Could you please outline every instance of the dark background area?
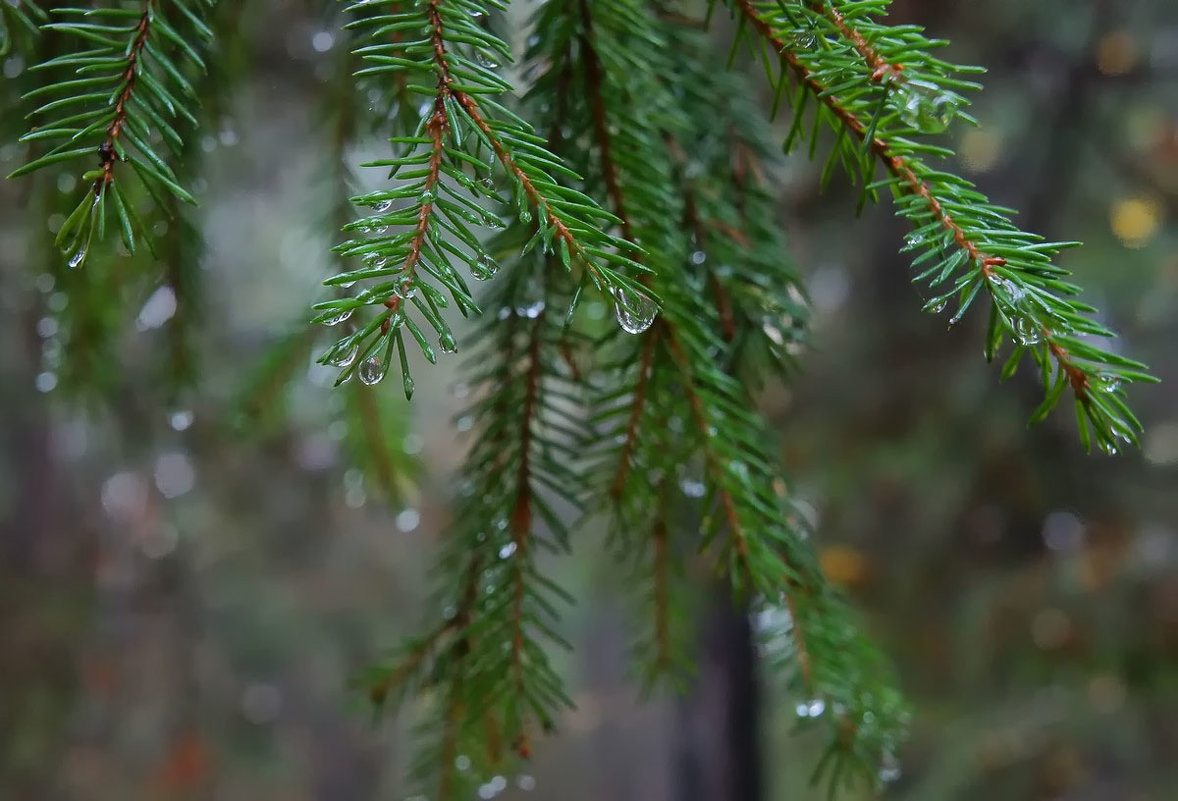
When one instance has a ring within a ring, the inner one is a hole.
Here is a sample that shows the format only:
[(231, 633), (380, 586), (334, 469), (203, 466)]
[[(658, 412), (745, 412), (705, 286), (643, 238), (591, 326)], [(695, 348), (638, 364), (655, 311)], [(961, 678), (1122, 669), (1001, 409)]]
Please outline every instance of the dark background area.
[[(397, 465), (419, 461), (419, 479), (397, 478), (404, 499), (390, 506), (349, 464), (349, 448), (324, 371), (300, 367), (284, 414), (243, 418), (241, 395), (315, 292), (333, 241), (328, 69), (340, 46), (319, 3), (265, 0), (235, 10), (241, 43), (224, 54), (226, 72), (249, 71), (195, 147), (201, 237), (167, 232), (183, 255), (141, 268), (94, 265), (117, 302), (64, 345), (56, 321), (98, 287), (68, 276), (46, 245), (54, 214), (76, 195), (68, 177), (0, 184), (0, 799), (216, 799), (220, 801), (400, 799), (409, 737), (394, 720), (376, 724), (348, 680), (421, 620), (427, 563), (446, 527), (450, 478), (464, 450), (456, 358), (416, 372), (418, 392), (411, 408), (391, 381), (379, 388), (398, 441)], [(974, 315), (955, 328), (927, 313), (899, 250), (905, 230), (886, 205), (856, 217), (852, 191), (818, 192), (818, 167), (796, 156), (767, 174), (782, 190), (782, 217), (815, 302), (813, 349), (797, 384), (764, 393), (827, 573), (849, 589), (915, 707), (913, 734), (884, 797), (909, 801), (1162, 801), (1178, 797), (1178, 278), (1178, 5), (1168, 1), (896, 0), (896, 20), (921, 22), (951, 41), (948, 58), (990, 68), (973, 111), (982, 127), (955, 126), (956, 166), (1000, 203), (1018, 208), (1024, 228), (1088, 245), (1065, 257), (1127, 352), (1150, 363), (1164, 383), (1132, 394), (1147, 431), (1142, 452), (1085, 456), (1066, 407), (1032, 430), (1024, 423), (1038, 402), (1035, 377), (1021, 374), (1003, 386), (982, 357), (983, 320)], [(759, 761), (765, 801), (818, 799), (806, 782), (820, 744), (792, 734), (802, 699), (783, 694), (769, 675), (750, 685), (746, 622), (718, 603), (700, 617), (700, 678), (685, 701), (660, 695), (640, 705), (626, 660), (626, 608), (593, 526), (580, 532), (576, 557), (554, 567), (581, 602), (565, 621), (578, 652), (560, 659), (579, 707), (560, 722), (560, 734), (538, 746), (527, 776), (510, 777), (503, 796), (552, 801), (751, 801)], [(18, 165), (16, 87), (28, 66), (14, 55), (5, 60), (0, 173)], [(196, 264), (160, 296), (158, 265)], [(80, 370), (78, 347), (104, 342)]]

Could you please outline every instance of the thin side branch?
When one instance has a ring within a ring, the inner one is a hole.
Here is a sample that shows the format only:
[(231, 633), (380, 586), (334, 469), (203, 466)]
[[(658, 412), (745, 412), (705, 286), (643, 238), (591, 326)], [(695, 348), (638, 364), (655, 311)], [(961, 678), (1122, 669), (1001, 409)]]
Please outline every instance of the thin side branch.
[[(957, 245), (969, 255), (971, 262), (979, 267), (985, 280), (987, 291), (994, 297), (996, 276), (993, 267), (1005, 265), (1005, 259), (984, 254), (934, 194), (928, 183), (920, 178), (905, 158), (893, 153), (888, 142), (874, 135), (868, 145), (870, 150), (892, 175), (899, 179), (904, 193), (922, 198), (935, 218), (943, 227), (951, 232)], [(771, 26), (758, 15), (750, 0), (733, 0), (755, 30), (777, 50), (799, 80), (836, 115), (846, 129), (861, 142), (866, 141), (868, 128), (858, 117), (841, 103), (837, 95), (831, 93), (802, 62), (789, 45), (774, 35)], [(841, 33), (853, 42), (860, 53), (875, 71), (883, 64), (887, 69), (895, 69), (876, 53), (863, 36), (849, 25), (839, 12), (828, 4), (811, 2), (838, 26)], [(1055, 334), (1044, 328), (1044, 339), (1050, 343), (1050, 351), (1061, 369), (1066, 373), (1073, 389), (1082, 402), (1088, 403), (1088, 376), (1068, 358), (1067, 350), (1054, 343)]]
[(118, 159), (116, 145), (127, 117), (127, 106), (133, 96), (137, 81), (141, 53), (146, 44), (151, 25), (151, 17), (157, 0), (145, 0), (144, 9), (135, 29), (135, 35), (128, 50), (126, 58), (127, 64), (123, 73), (123, 86), (117, 97), (114, 109), (114, 116), (106, 131), (106, 136), (99, 148), (102, 174), (95, 180), (93, 187), (95, 196), (101, 195), (107, 185), (114, 181), (113, 167)]

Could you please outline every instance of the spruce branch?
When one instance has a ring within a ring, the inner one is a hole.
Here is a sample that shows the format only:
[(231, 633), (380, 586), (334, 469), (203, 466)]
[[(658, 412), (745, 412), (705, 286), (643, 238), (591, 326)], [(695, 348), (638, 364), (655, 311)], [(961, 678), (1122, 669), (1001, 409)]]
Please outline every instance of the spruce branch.
[[(10, 179), (50, 166), (97, 156), (98, 165), (81, 176), (91, 189), (65, 221), (58, 234), (57, 245), (67, 253), (70, 267), (80, 267), (86, 260), (96, 234), (100, 240), (106, 231), (107, 197), (111, 199), (121, 238), (128, 250), (134, 253), (138, 238), (153, 244), (136, 208), (137, 198), (128, 192), (116, 174), (116, 164), (126, 163), (158, 205), (166, 208), (168, 197), (195, 204), (191, 194), (180, 184), (171, 162), (181, 159), (186, 144), (180, 120), (194, 129), (198, 121), (186, 106), (199, 100), (190, 73), (205, 71), (205, 56), (214, 34), (206, 21), (215, 0), (175, 0), (163, 10), (157, 0), (144, 0), (132, 7), (122, 4), (107, 7), (52, 9), (60, 21), (45, 22), (42, 29), (63, 33), (84, 41), (90, 48), (51, 58), (34, 68), (66, 76), (27, 92), (25, 99), (46, 100), (30, 116), (41, 120), (21, 141), (60, 142), (13, 172)], [(160, 152), (161, 147), (171, 154), (170, 160)]]
[[(1042, 420), (1070, 388), (1083, 443), (1114, 453), (1125, 443), (1138, 444), (1141, 425), (1125, 403), (1125, 383), (1156, 381), (1141, 363), (1093, 345), (1091, 339), (1114, 335), (1091, 317), (1095, 309), (1073, 298), (1081, 290), (1067, 281), (1068, 271), (1052, 263), (1060, 251), (1076, 243), (1051, 243), (1017, 228), (1010, 220), (1011, 211), (995, 206), (968, 181), (928, 165), (926, 158), (952, 154), (915, 137), (942, 132), (960, 112), (965, 99), (957, 92), (977, 87), (955, 76), (970, 71), (934, 58), (927, 51), (944, 43), (927, 39), (916, 28), (884, 26), (874, 18), (888, 7), (888, 2), (857, 3), (840, 0), (790, 0), (780, 3), (732, 0), (755, 50), (760, 41), (776, 50), (784, 66), (780, 74), (767, 65), (780, 95), (789, 94), (795, 117), (787, 147), (803, 134), (802, 118), (811, 98), (816, 104), (816, 125), (828, 125), (839, 136), (824, 175), (840, 160), (852, 174), (862, 174), (865, 199), (883, 187), (892, 190), (899, 213), (915, 225), (903, 250), (915, 253), (916, 279), (938, 290), (924, 308), (938, 314), (953, 300), (958, 304), (949, 325), (957, 324), (980, 294), (990, 298), (990, 325), (986, 343), (986, 357), (992, 360), (1005, 340), (1015, 346), (1002, 372), (1006, 379), (1028, 354), (1037, 367), (1046, 395), (1031, 418), (1032, 423)], [(883, 167), (888, 177), (875, 181), (876, 164)], [(787, 88), (789, 73), (795, 88)]]
[[(874, 649), (854, 630), (849, 612), (817, 567), (798, 516), (792, 512), (764, 423), (753, 410), (748, 387), (733, 375), (741, 340), (765, 334), (765, 317), (790, 306), (804, 320), (795, 277), (776, 252), (766, 271), (764, 246), (781, 244), (760, 216), (766, 198), (752, 191), (749, 173), (757, 170), (750, 147), (734, 161), (731, 129), (724, 129), (725, 141), (698, 147), (714, 127), (717, 83), (675, 62), (673, 57), (636, 77), (626, 68), (604, 69), (595, 54), (605, 46), (612, 54), (632, 50), (636, 41), (675, 42), (670, 51), (685, 50), (684, 61), (699, 59), (686, 32), (640, 28), (621, 11), (581, 2), (580, 51), (586, 83), (585, 117), (591, 120), (597, 168), (584, 170), (596, 177), (626, 235), (643, 241), (652, 286), (662, 300), (662, 315), (634, 344), (622, 343), (614, 379), (597, 403), (594, 438), (605, 445), (593, 476), (602, 476), (615, 518), (610, 531), (623, 552), (641, 552), (641, 539), (625, 532), (649, 530), (654, 537), (644, 558), (653, 559), (655, 666), (667, 666), (665, 586), (667, 511), (663, 498), (668, 479), (697, 457), (702, 461), (703, 483), (683, 480), (684, 494), (699, 501), (705, 520), (697, 545), (721, 566), (740, 595), (777, 610), (791, 621), (789, 656), (778, 666), (810, 703), (831, 704), (829, 720), (832, 786), (851, 773), (878, 781), (879, 766), (891, 759), (905, 726), (900, 702), (867, 707), (864, 698), (898, 699)], [(688, 147), (705, 158), (697, 184), (678, 156)], [(697, 87), (712, 115), (695, 116), (687, 99)], [(706, 232), (698, 194), (719, 223)], [(734, 191), (707, 194), (718, 174)], [(670, 425), (679, 444), (671, 448), (661, 433)], [(625, 147), (615, 147), (614, 137), (625, 138)], [(735, 259), (736, 267), (711, 258)]]
[[(437, 567), (439, 600), (445, 619), (370, 678), (370, 689), (380, 701), (393, 696), (402, 703), (415, 674), (420, 696), (440, 699), (441, 736), (418, 755), (418, 781), (434, 786), (442, 799), (458, 798), (478, 777), (503, 772), (506, 759), (527, 757), (533, 735), (553, 729), (558, 711), (572, 704), (545, 650), (551, 645), (568, 646), (557, 630), (558, 609), (570, 600), (539, 565), (544, 552), (560, 553), (567, 545), (568, 531), (553, 502), (577, 507), (578, 481), (564, 461), (581, 431), (568, 432), (557, 421), (570, 417), (565, 406), (574, 394), (560, 374), (563, 322), (546, 307), (562, 293), (542, 286), (556, 274), (551, 258), (533, 251), (490, 299), (498, 310), (483, 323), (471, 389), (475, 400), (464, 414), (482, 422), (461, 479), (454, 520)], [(519, 223), (491, 245), (511, 251), (535, 230), (535, 224)], [(470, 761), (462, 769), (455, 760), (460, 754)], [(450, 598), (456, 585), (461, 588), (457, 599)]]
[[(364, 307), (377, 307), (377, 314), (326, 352), (321, 361), (342, 367), (340, 383), (356, 374), (369, 385), (382, 380), (395, 349), (400, 359), (406, 395), (412, 395), (413, 384), (406, 358), (403, 331), (407, 329), (429, 362), (437, 358), (420, 325), (407, 314), (411, 303), (437, 335), (442, 351), (457, 351), (457, 343), (441, 311), (453, 302), (463, 316), (479, 312), (466, 280), (452, 266), (455, 261), (465, 265), (472, 279), (487, 280), (498, 270), (498, 263), (487, 253), (481, 234), (504, 227), (500, 210), (512, 206), (524, 224), (537, 220), (533, 235), (522, 247), (556, 254), (565, 269), (581, 268), (599, 288), (632, 286), (630, 273), (640, 268), (628, 255), (634, 248), (604, 229), (616, 221), (584, 194), (554, 178), (579, 179), (544, 147), (544, 139), (496, 99), (512, 87), (493, 71), (498, 62), (512, 57), (506, 44), (476, 22), (499, 4), (454, 0), (435, 0), (409, 8), (383, 0), (365, 0), (349, 5), (348, 12), (359, 15), (378, 7), (391, 12), (359, 17), (349, 24), (371, 41), (355, 51), (370, 65), (358, 71), (359, 76), (406, 77), (405, 88), (423, 98), (418, 128), (412, 136), (392, 138), (403, 150), (398, 157), (371, 162), (371, 166), (388, 167), (404, 185), (354, 198), (357, 203), (375, 206), (376, 213), (345, 226), (348, 231), (378, 232), (377, 236), (349, 240), (336, 249), (345, 257), (360, 257), (366, 266), (334, 276), (327, 284), (347, 287), (358, 281), (375, 281), (355, 296), (318, 303), (316, 322), (333, 323)], [(392, 34), (424, 31), (424, 38), (404, 40)], [(498, 194), (497, 180), (510, 190), (510, 199)]]

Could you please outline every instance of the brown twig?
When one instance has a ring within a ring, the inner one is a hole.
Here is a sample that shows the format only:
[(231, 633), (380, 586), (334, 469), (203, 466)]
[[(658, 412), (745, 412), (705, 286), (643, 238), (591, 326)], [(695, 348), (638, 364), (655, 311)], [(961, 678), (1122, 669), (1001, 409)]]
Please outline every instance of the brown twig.
[(652, 373), (653, 359), (660, 336), (662, 326), (660, 325), (646, 337), (639, 363), (639, 371), (635, 386), (627, 428), (618, 463), (618, 469), (611, 487), (611, 495), (616, 502), (621, 498), (630, 469), (630, 458), (638, 438), (639, 425), (645, 405), (649, 383)]
[(532, 205), (541, 210), (558, 238), (565, 242), (569, 249), (570, 255), (578, 260), (601, 283), (603, 279), (600, 272), (580, 244), (576, 237), (564, 222), (546, 203), (527, 174), (521, 169), (503, 145), (499, 137), (486, 121), (474, 97), (462, 91), (454, 90), (451, 94), (491, 144), (496, 157), (506, 170), (515, 176)]
[(529, 344), (524, 403), (522, 408), (519, 442), (521, 456), (517, 477), (516, 499), (510, 522), (514, 551), (512, 558), (514, 585), (512, 605), (513, 631), (511, 649), (512, 672), (517, 692), (523, 691), (523, 673), (525, 576), (524, 567), (532, 529), (531, 478), (530, 449), (533, 437), (532, 426), (538, 402), (542, 364), (540, 356), (541, 332), (546, 312), (542, 311), (535, 320)]
[(93, 191), (96, 197), (101, 195), (107, 185), (114, 182), (113, 165), (118, 159), (116, 144), (121, 134), (127, 118), (127, 106), (131, 99), (136, 87), (140, 57), (147, 40), (151, 25), (152, 12), (158, 0), (145, 0), (143, 12), (135, 28), (135, 34), (126, 57), (126, 66), (122, 74), (123, 86), (116, 99), (113, 118), (107, 128), (105, 138), (99, 148), (100, 167), (102, 172), (94, 182)]
[[(428, 162), (423, 194), (427, 199), (421, 204), (413, 238), (402, 268), (401, 282), (411, 282), (414, 278), (428, 234), (433, 207), (439, 181), (444, 150), (443, 136), (450, 124), (447, 116), (445, 101), (454, 94), (451, 87), (452, 79), (445, 43), (442, 17), (439, 8), (439, 0), (430, 0), (427, 10), (434, 61), (438, 68), (438, 83), (432, 112), (425, 127), (431, 141), (431, 154)], [(404, 302), (405, 295), (394, 292), (383, 301), (389, 311), (381, 327), (382, 334), (387, 333), (391, 325), (391, 319), (397, 314)]]
[[(969, 255), (972, 263), (978, 265), (991, 295), (995, 297), (995, 283), (1000, 277), (993, 268), (1006, 265), (1005, 259), (983, 253), (953, 216), (933, 193), (931, 186), (919, 176), (905, 157), (892, 152), (889, 143), (874, 134), (867, 146), (892, 175), (899, 179), (904, 193), (922, 198), (937, 221), (952, 234), (955, 243)], [(867, 140), (868, 130), (864, 123), (833, 94), (827, 92), (825, 87), (801, 61), (796, 52), (774, 34), (771, 25), (758, 15), (750, 0), (734, 0), (735, 4), (757, 32), (775, 47), (798, 79), (809, 88), (816, 97), (829, 108), (851, 134), (862, 142)], [(1049, 350), (1061, 369), (1068, 375), (1071, 385), (1082, 402), (1087, 403), (1089, 385), (1086, 374), (1070, 360), (1066, 350), (1053, 341), (1054, 334), (1045, 328), (1045, 338), (1049, 344)], [(843, 35), (849, 38), (872, 67), (877, 69), (882, 60), (861, 34), (854, 30), (838, 12), (827, 4), (822, 4), (821, 11), (827, 14)]]

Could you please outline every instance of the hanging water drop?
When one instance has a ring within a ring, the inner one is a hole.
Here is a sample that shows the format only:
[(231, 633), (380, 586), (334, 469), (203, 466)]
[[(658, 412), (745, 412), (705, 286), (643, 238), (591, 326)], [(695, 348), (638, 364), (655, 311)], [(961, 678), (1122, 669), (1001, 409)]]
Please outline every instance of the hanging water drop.
[(532, 319), (537, 319), (546, 307), (546, 303), (544, 299), (539, 299), (530, 303), (519, 306), (515, 309), (517, 316)]
[(657, 312), (657, 308), (653, 300), (641, 292), (630, 288), (611, 287), (611, 292), (615, 299), (615, 314), (620, 327), (629, 334), (639, 334), (647, 330), (652, 324)]
[(1015, 318), (1014, 322), (1015, 332), (1018, 343), (1026, 347), (1031, 347), (1040, 343), (1043, 338), (1043, 334), (1042, 329), (1037, 322), (1033, 318), (1020, 316)]
[(329, 360), (330, 364), (338, 367), (345, 368), (349, 367), (355, 360), (358, 354), (359, 346), (357, 342), (348, 347), (347, 346), (341, 347), (337, 346), (336, 350), (330, 355)]
[(333, 316), (324, 320), (322, 324), (329, 326), (334, 326), (349, 319), (353, 313), (351, 309), (346, 309)]
[(394, 288), (394, 294), (403, 300), (410, 300), (417, 294), (417, 286), (412, 276), (408, 275), (402, 275), (396, 280)]
[(487, 227), (493, 230), (501, 230), (506, 227), (503, 221), (498, 216), (490, 214), (485, 214), (483, 217), (483, 224)]
[(791, 38), (792, 49), (797, 50), (813, 50), (817, 43), (817, 37), (813, 33), (805, 32), (797, 32)]
[(947, 300), (943, 299), (927, 302), (923, 308), (923, 310), (934, 315), (938, 315), (944, 311), (947, 306)]
[(444, 331), (439, 336), (439, 345), (442, 351), (446, 353), (455, 353), (458, 349), (455, 339), (452, 333), (448, 331)]
[(1120, 388), (1122, 383), (1120, 377), (1110, 373), (1099, 373), (1096, 377), (1097, 386), (1100, 391), (1108, 393), (1117, 392)]
[(691, 255), (691, 262), (695, 265), (701, 265), (706, 261), (707, 257), (706, 253), (702, 250), (696, 250)]
[(890, 783), (899, 779), (901, 774), (901, 769), (898, 760), (893, 753), (887, 752), (884, 756), (881, 763), (878, 775), (881, 782), (886, 783)]
[(499, 63), (481, 50), (477, 50), (475, 55), (478, 63), (483, 67), (489, 69), (494, 69), (500, 66)]
[(519, 213), (518, 219), (522, 223), (526, 224), (531, 222), (533, 218), (532, 212), (527, 209), (522, 209)]
[(403, 389), (407, 399), (411, 399), (414, 393), (415, 385), (414, 381), (411, 375), (406, 372), (403, 376)]
[(479, 254), (475, 260), (470, 266), (470, 270), (472, 275), (475, 279), (483, 281), (491, 279), (497, 272), (499, 268), (497, 261), (487, 253), (484, 252)]
[(905, 124), (924, 133), (937, 134), (946, 130), (957, 115), (959, 102), (954, 95), (933, 84), (917, 80), (909, 80), (896, 91), (898, 103), (897, 111)]
[(436, 192), (431, 188), (427, 188), (422, 191), (420, 195), (420, 200), (422, 204), (433, 203), (437, 197)]
[(507, 543), (499, 549), (499, 557), (502, 559), (507, 559), (514, 555), (517, 549), (517, 544), (513, 541)]
[(385, 376), (387, 369), (380, 358), (376, 357), (372, 357), (365, 360), (360, 366), (357, 372), (361, 382), (368, 386), (372, 386), (380, 382)]
[(80, 248), (71, 256), (68, 262), (68, 266), (75, 269), (80, 267), (87, 257), (87, 252), (86, 248)]
[(382, 214), (390, 210), (393, 205), (393, 200), (389, 199), (371, 203), (371, 207), (377, 214)]

